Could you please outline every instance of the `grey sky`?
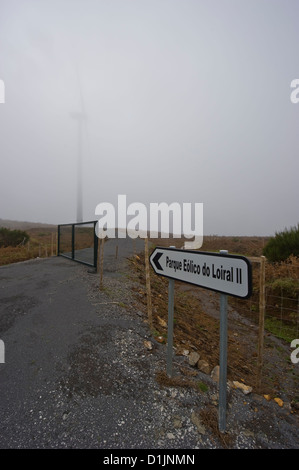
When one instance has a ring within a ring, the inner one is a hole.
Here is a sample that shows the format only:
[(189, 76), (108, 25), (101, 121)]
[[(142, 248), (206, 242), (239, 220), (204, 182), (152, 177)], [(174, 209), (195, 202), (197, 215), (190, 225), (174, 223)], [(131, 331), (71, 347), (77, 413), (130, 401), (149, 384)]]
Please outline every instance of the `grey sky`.
[(0, 218), (55, 223), (74, 222), (76, 218), (77, 125), (69, 113), (81, 110), (81, 92), (87, 119), (83, 134), (83, 152), (84, 220), (95, 219), (95, 206), (102, 201), (116, 203), (118, 194), (127, 194), (128, 203), (135, 202), (202, 202), (204, 206), (204, 234), (267, 235), (299, 223), (298, 196), (299, 105), (290, 102), (291, 80), (299, 77), (298, 40), (299, 0), (42, 0), (0, 0), (0, 78), (5, 82), (5, 104), (0, 104)]

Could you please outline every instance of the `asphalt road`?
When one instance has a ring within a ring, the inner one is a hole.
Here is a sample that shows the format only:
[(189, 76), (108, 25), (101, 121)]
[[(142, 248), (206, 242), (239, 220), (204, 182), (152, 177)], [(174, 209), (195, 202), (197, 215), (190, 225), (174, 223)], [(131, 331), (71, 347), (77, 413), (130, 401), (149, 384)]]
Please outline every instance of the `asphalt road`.
[[(0, 449), (46, 449), (194, 449), (227, 447), (228, 443), (220, 439), (209, 428), (209, 420), (202, 422), (200, 416), (201, 409), (216, 412), (216, 406), (211, 407), (217, 398), (217, 385), (207, 376), (198, 371), (198, 381), (204, 381), (208, 389), (205, 393), (192, 388), (164, 387), (157, 382), (156, 373), (166, 368), (165, 346), (158, 343), (151, 337), (143, 312), (139, 311), (137, 299), (132, 294), (132, 282), (129, 277), (130, 267), (125, 258), (142, 248), (144, 243), (127, 240), (110, 241), (105, 245), (104, 268), (104, 290), (99, 290), (99, 276), (91, 269), (61, 257), (34, 260), (0, 267), (0, 338), (5, 343), (5, 363), (0, 364)], [(240, 391), (229, 392), (227, 427), (231, 445), (237, 448), (270, 448), (298, 447), (297, 421), (284, 409), (273, 412), (275, 404), (262, 402), (260, 397), (253, 395), (245, 399)], [(176, 357), (174, 361), (174, 373), (178, 375), (181, 365), (186, 366), (186, 358)], [(153, 347), (151, 351), (145, 347), (144, 340), (151, 340)], [(117, 243), (118, 257), (114, 257)]]
[[(119, 438), (120, 420), (134, 405), (133, 395), (135, 382), (122, 386), (126, 379), (118, 363), (120, 358), (119, 341), (115, 342), (116, 337), (131, 336), (135, 326), (133, 319), (128, 317), (117, 301), (112, 301), (106, 291), (98, 292), (97, 305), (89, 294), (90, 284), (98, 282), (98, 277), (91, 269), (61, 257), (38, 259), (6, 266), (0, 268), (0, 336), (5, 346), (5, 363), (0, 365), (0, 408), (1, 412), (0, 429), (0, 448), (49, 448), (134, 447), (140, 443), (140, 429), (126, 435), (125, 440)], [(104, 271), (105, 281), (110, 277), (123, 276), (119, 272), (126, 257), (132, 255), (138, 244), (130, 239), (105, 243)], [(118, 259), (115, 258), (115, 244), (119, 244)], [(148, 335), (146, 329), (140, 334)], [(139, 240), (139, 249), (143, 246)]]

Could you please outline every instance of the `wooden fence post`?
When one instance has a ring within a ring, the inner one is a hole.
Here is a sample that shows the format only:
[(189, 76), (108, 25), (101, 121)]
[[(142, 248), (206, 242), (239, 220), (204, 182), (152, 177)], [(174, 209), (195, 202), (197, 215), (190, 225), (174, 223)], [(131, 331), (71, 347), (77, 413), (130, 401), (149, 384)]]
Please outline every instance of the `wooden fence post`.
[(152, 305), (151, 296), (150, 277), (149, 258), (148, 243), (148, 239), (146, 236), (145, 241), (145, 268), (146, 280), (147, 300), (147, 304), (148, 320), (150, 328), (152, 328)]
[(103, 265), (104, 251), (104, 247), (105, 239), (103, 238), (104, 239), (99, 239), (100, 251), (100, 289), (104, 288), (103, 287)]
[(259, 290), (260, 288), (259, 297), (259, 327), (258, 350), (258, 359), (257, 382), (257, 387), (260, 392), (261, 387), (261, 383), (263, 362), (264, 337), (264, 331), (265, 309), (265, 256), (261, 256), (260, 267), (260, 281)]
[(96, 273), (100, 272), (99, 271), (100, 265), (100, 244), (101, 240), (98, 238), (97, 246), (97, 250), (96, 267)]

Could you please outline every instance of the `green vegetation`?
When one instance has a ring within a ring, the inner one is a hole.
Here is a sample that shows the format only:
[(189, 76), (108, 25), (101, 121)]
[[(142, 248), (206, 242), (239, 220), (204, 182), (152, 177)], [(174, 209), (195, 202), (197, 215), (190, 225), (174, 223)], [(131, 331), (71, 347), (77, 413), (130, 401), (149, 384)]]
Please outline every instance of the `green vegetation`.
[(208, 391), (208, 387), (205, 383), (201, 382), (198, 382), (197, 385), (200, 391), (204, 393), (206, 393)]
[(270, 238), (270, 239), (264, 248), (263, 253), (269, 261), (274, 262), (280, 262), (285, 261), (292, 255), (299, 256), (299, 223), (297, 227), (293, 227), (288, 230), (286, 229), (282, 232), (277, 232), (274, 237)]
[(30, 237), (29, 236), (27, 232), (19, 230), (13, 230), (6, 228), (0, 228), (0, 247), (15, 247), (19, 245), (25, 245), (28, 241)]
[(265, 322), (265, 328), (271, 333), (277, 337), (289, 343), (296, 337), (297, 332), (296, 325), (287, 325), (283, 322), (276, 318), (272, 317), (266, 317)]
[(297, 299), (299, 294), (299, 281), (298, 279), (286, 278), (279, 278), (270, 283), (269, 286), (271, 289), (274, 295), (287, 297), (293, 299)]

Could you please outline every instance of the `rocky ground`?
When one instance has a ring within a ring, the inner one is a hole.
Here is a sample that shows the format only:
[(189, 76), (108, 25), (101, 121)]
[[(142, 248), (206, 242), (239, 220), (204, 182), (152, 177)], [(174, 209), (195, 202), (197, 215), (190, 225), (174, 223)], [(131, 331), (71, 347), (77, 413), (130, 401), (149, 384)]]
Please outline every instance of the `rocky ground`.
[[(232, 386), (228, 386), (227, 428), (225, 434), (218, 431), (218, 384), (211, 376), (190, 365), (190, 355), (174, 355), (173, 379), (166, 375), (166, 344), (149, 328), (142, 291), (144, 286), (125, 257), (116, 259), (112, 254), (104, 268), (103, 288), (99, 289), (99, 276), (83, 266), (61, 258), (36, 260), (0, 268), (0, 336), (6, 344), (6, 364), (0, 364), (1, 421), (0, 426), (0, 448), (164, 449), (219, 449), (298, 448), (298, 417), (286, 403), (283, 408), (253, 391), (247, 395)], [(115, 252), (111, 244), (111, 253)]]
[[(186, 334), (184, 343), (174, 356), (174, 365), (173, 377), (169, 378), (166, 373), (166, 339), (161, 344), (161, 337), (149, 329), (145, 302), (140, 302), (140, 298), (144, 298), (144, 286), (133, 266), (135, 261), (129, 263), (130, 271), (122, 265), (124, 280), (116, 277), (106, 277), (104, 291), (109, 297), (111, 302), (116, 302), (124, 308), (127, 315), (135, 317), (137, 326), (143, 330), (129, 330), (128, 335), (119, 340), (121, 359), (129, 366), (128, 371), (137, 366), (142, 378), (139, 388), (147, 382), (154, 394), (153, 408), (159, 411), (159, 417), (151, 427), (155, 428), (160, 421), (160, 430), (156, 432), (156, 440), (154, 446), (164, 448), (170, 447), (175, 448), (189, 447), (206, 448), (299, 448), (298, 414), (289, 401), (284, 402), (282, 408), (275, 400), (268, 401), (263, 394), (256, 394), (252, 387), (236, 380), (229, 380), (227, 391), (227, 424), (225, 433), (220, 433), (218, 427), (218, 398), (217, 365), (204, 372), (198, 370), (196, 353), (190, 347), (190, 339)], [(96, 282), (89, 284), (89, 294), (95, 303), (100, 294)], [(206, 312), (217, 317), (217, 305), (211, 308), (211, 298), (203, 297), (203, 302), (208, 302)], [(241, 320), (235, 311), (236, 319)]]

